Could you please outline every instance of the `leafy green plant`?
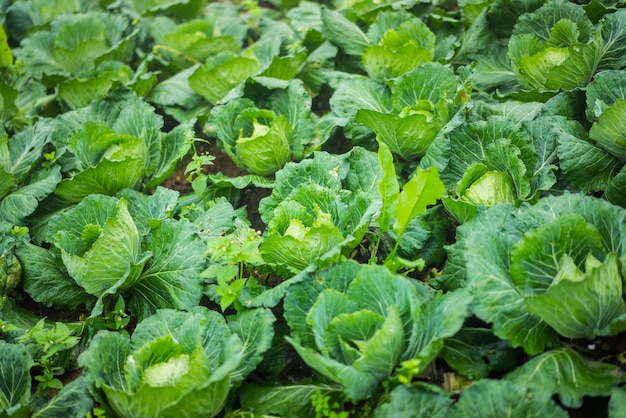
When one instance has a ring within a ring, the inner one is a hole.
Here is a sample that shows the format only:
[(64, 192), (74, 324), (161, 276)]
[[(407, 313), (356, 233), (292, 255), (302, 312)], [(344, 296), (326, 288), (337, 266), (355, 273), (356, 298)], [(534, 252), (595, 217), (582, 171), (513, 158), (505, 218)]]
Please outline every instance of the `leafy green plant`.
[[(214, 417), (224, 407), (231, 384), (242, 379), (256, 366), (267, 347), (262, 341), (272, 338), (271, 323), (274, 319), (270, 311), (256, 312), (250, 311), (228, 324), (220, 314), (199, 307), (187, 312), (164, 309), (139, 323), (131, 338), (122, 334), (105, 331), (98, 333), (86, 351), (79, 357), (79, 362), (85, 369), (85, 375), (89, 382), (102, 392), (113, 409), (119, 416), (178, 416), (181, 412), (189, 416), (205, 415)], [(252, 334), (247, 333), (248, 328), (254, 330)]]
[(624, 296), (626, 173), (626, 6), (623, 0), (353, 0), (349, 1), (65, 0), (0, 0), (0, 416), (194, 416), (315, 418), (320, 416), (427, 417), (620, 415), (626, 406), (623, 342), (626, 302)]
[[(315, 274), (308, 280), (302, 281), (291, 286), (285, 300), (285, 316), (293, 334), (288, 340), (307, 364), (325, 377), (342, 385), (346, 394), (351, 400), (356, 401), (372, 396), (381, 381), (389, 379), (401, 362), (415, 359), (420, 372), (435, 358), (442, 345), (443, 339), (456, 333), (466, 317), (471, 298), (464, 292), (432, 297), (427, 287), (416, 286), (403, 276), (393, 274), (381, 266), (361, 265), (347, 262), (336, 264), (328, 269)], [(445, 323), (438, 322), (439, 314), (445, 311), (449, 313)]]

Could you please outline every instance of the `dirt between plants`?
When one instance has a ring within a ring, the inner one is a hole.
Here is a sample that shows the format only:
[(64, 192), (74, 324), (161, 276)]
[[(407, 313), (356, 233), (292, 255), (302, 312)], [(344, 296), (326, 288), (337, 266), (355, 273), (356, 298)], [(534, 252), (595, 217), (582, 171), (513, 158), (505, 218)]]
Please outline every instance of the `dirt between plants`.
[[(229, 177), (235, 177), (245, 175), (249, 173), (235, 164), (230, 157), (217, 146), (213, 140), (206, 142), (198, 142), (196, 146), (196, 151), (199, 155), (205, 153), (215, 157), (213, 164), (205, 167), (204, 172), (208, 174), (214, 174), (221, 173)], [(259, 200), (271, 194), (271, 189), (258, 188), (253, 186), (250, 186), (241, 191), (240, 201), (234, 203), (235, 208), (245, 206), (251, 226), (256, 229), (265, 229), (258, 213)], [(179, 164), (170, 177), (163, 182), (162, 186), (174, 190), (179, 191), (181, 195), (193, 192), (191, 185), (187, 180), (185, 173), (185, 169), (191, 157), (188, 157)]]

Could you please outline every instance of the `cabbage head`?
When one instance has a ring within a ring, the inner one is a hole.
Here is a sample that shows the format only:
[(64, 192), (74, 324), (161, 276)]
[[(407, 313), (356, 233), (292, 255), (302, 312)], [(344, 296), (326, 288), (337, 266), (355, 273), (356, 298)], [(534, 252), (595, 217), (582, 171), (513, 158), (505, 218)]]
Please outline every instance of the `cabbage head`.
[(597, 68), (602, 54), (602, 36), (589, 19), (582, 6), (563, 0), (552, 0), (533, 12), (522, 15), (514, 27), (508, 46), (508, 51), (519, 82), (524, 88), (542, 91), (559, 90), (570, 90), (584, 86), (589, 82)]

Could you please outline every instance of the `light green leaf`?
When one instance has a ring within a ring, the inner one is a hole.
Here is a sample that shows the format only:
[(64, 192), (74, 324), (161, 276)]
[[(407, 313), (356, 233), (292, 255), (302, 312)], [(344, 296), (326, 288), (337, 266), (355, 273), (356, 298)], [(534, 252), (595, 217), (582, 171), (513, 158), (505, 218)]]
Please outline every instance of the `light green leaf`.
[[(322, 348), (324, 352), (346, 364), (353, 365), (362, 355), (360, 349), (364, 348), (370, 344), (365, 342), (370, 340), (382, 326), (385, 320), (381, 315), (368, 310), (360, 310), (349, 313), (336, 312), (324, 310), (330, 320), (327, 326), (324, 330), (324, 340), (322, 345), (318, 344), (318, 348)], [(333, 290), (326, 290), (320, 297), (327, 294)], [(345, 295), (337, 291), (337, 295)]]
[(361, 372), (352, 367), (339, 362), (329, 357), (323, 356), (316, 351), (310, 348), (301, 346), (290, 337), (285, 338), (294, 348), (303, 361), (313, 369), (329, 379), (340, 384), (344, 387), (344, 392), (351, 400), (355, 401), (366, 398), (372, 394), (378, 385), (378, 379), (370, 374)]
[(559, 159), (559, 165), (564, 174), (565, 179), (574, 186), (587, 193), (592, 192), (605, 190), (608, 186), (609, 181), (622, 166), (622, 162), (605, 150), (594, 145), (591, 141), (578, 137), (566, 132), (562, 132), (557, 138), (558, 143), (557, 148), (557, 152)]
[(542, 387), (531, 388), (505, 380), (492, 380), (484, 379), (476, 382), (462, 393), (461, 397), (455, 406), (455, 410), (451, 417), (456, 418), (461, 418), (475, 416), (480, 416), (486, 418), (497, 418), (505, 416), (524, 418), (542, 417), (551, 418), (568, 418), (568, 413), (563, 409), (551, 398), (551, 394)]
[(560, 268), (552, 284), (546, 289), (545, 293), (534, 295), (526, 298), (526, 303), (530, 312), (540, 317), (560, 334), (568, 338), (594, 338), (599, 335), (606, 335), (606, 328), (624, 312), (625, 306), (622, 296), (622, 280), (617, 254), (611, 253), (602, 263), (589, 254), (585, 262), (585, 272), (581, 271), (570, 256), (564, 255), (561, 259)]
[(624, 121), (626, 113), (626, 98), (617, 98), (613, 105), (605, 109), (596, 122), (592, 126), (589, 132), (589, 136), (597, 145), (622, 161), (626, 160), (626, 134), (623, 133), (626, 131), (626, 124)]
[(444, 295), (439, 294), (423, 307), (416, 321), (415, 328), (407, 346), (403, 360), (417, 359), (422, 370), (435, 359), (443, 347), (445, 339), (454, 335), (460, 330), (469, 313), (469, 306), (472, 301), (470, 293), (464, 290), (458, 290)]
[[(83, 200), (79, 205), (59, 215), (51, 221), (50, 233), (54, 234), (52, 243), (61, 250), (61, 256), (70, 276), (87, 292), (96, 296), (101, 296), (109, 292), (110, 288), (122, 285), (131, 286), (138, 277), (145, 262), (145, 256), (141, 251), (140, 241), (138, 231), (128, 211), (126, 201), (110, 198), (100, 195), (91, 195)], [(102, 231), (94, 242), (84, 241), (83, 231), (91, 225), (100, 225)], [(65, 228), (69, 224), (73, 225), (69, 228)]]
[[(22, 225), (25, 218), (36, 210), (39, 202), (53, 192), (61, 180), (60, 166), (53, 166), (48, 169), (42, 170), (36, 173), (29, 179), (29, 183), (21, 187), (15, 191), (5, 196), (0, 202), (0, 219), (15, 225)], [(0, 196), (2, 195), (0, 190)]]
[(125, 334), (114, 332), (105, 331), (98, 333), (90, 343), (89, 348), (80, 355), (78, 361), (80, 366), (84, 368), (85, 378), (91, 383), (100, 388), (104, 386), (116, 387), (120, 390), (125, 391), (129, 390), (124, 372), (124, 368), (127, 358), (130, 353), (130, 339)]
[(428, 169), (418, 168), (415, 174), (403, 187), (402, 191), (399, 195), (395, 210), (396, 222), (393, 229), (398, 233), (399, 239), (412, 219), (419, 214), (424, 212), (429, 205), (433, 205), (443, 196), (444, 186), (439, 178), (436, 167), (432, 167)]
[(133, 188), (142, 180), (144, 173), (144, 161), (138, 158), (127, 158), (120, 161), (115, 161), (103, 160), (96, 167), (88, 169), (79, 173), (71, 178), (62, 180), (54, 192), (55, 195), (69, 202), (79, 202), (89, 195), (94, 194), (114, 195), (118, 192), (126, 188)]
[[(331, 337), (327, 335), (328, 329), (335, 317), (344, 314), (354, 313), (358, 310), (359, 306), (348, 298), (344, 293), (330, 287), (319, 294), (315, 303), (311, 306), (306, 315), (305, 321), (306, 325), (310, 328), (315, 338), (315, 346), (326, 353), (327, 347), (327, 339)], [(332, 341), (333, 345), (337, 348), (337, 341)], [(349, 321), (349, 316), (344, 319)]]
[(626, 14), (624, 10), (619, 9), (607, 14), (601, 22), (601, 33), (603, 41), (602, 53), (602, 57), (599, 64), (599, 69), (623, 69), (626, 64)]
[(612, 391), (608, 407), (608, 418), (624, 418), (626, 415), (626, 390), (622, 387), (616, 387)]
[(463, 255), (467, 276), (467, 285), (474, 299), (472, 310), (478, 317), (493, 324), (494, 334), (509, 341), (513, 347), (522, 346), (527, 353), (534, 354), (543, 352), (546, 345), (556, 345), (556, 334), (549, 326), (527, 311), (524, 299), (508, 274), (511, 248), (522, 236), (520, 221), (511, 217), (512, 207), (508, 205), (498, 205), (482, 212), (463, 225), (465, 234)]
[(391, 220), (394, 215), (400, 187), (396, 175), (393, 157), (388, 147), (385, 142), (379, 140), (378, 158), (383, 174), (382, 178), (378, 184), (379, 191), (382, 198), (382, 203), (381, 214), (377, 221), (382, 233), (386, 232), (390, 226)]
[(242, 358), (240, 365), (230, 375), (233, 382), (241, 381), (256, 368), (263, 358), (263, 354), (271, 347), (274, 334), (273, 324), (277, 320), (270, 309), (259, 308), (240, 312), (233, 321), (229, 321), (228, 325), (232, 332), (238, 335), (243, 343)]
[(269, 127), (260, 123), (256, 123), (253, 131), (250, 137), (240, 137), (236, 142), (235, 148), (241, 164), (254, 174), (269, 176), (284, 166), (284, 164), (290, 160), (291, 154), (290, 144), (293, 142), (293, 129), (285, 116), (280, 115), (271, 121)]
[[(285, 315), (286, 320), (291, 330), (291, 334), (293, 338), (306, 346), (316, 346), (315, 334), (313, 330), (307, 322), (307, 316), (312, 307), (318, 302), (319, 295), (326, 289), (332, 289), (342, 293), (346, 290), (348, 285), (363, 267), (363, 266), (354, 262), (341, 262), (329, 266), (329, 267), (306, 274), (301, 281), (290, 287), (284, 301)], [(322, 309), (319, 313), (323, 314), (327, 311)]]
[(513, 281), (524, 294), (535, 293), (540, 293), (553, 283), (562, 268), (562, 256), (567, 255), (575, 265), (582, 266), (587, 258), (588, 253), (603, 258), (604, 248), (601, 235), (597, 229), (580, 215), (571, 214), (559, 217), (525, 233), (523, 238), (515, 244), (511, 250), (511, 259), (510, 274)]
[(549, 351), (532, 359), (505, 376), (506, 381), (523, 385), (538, 393), (542, 392), (549, 395), (558, 394), (560, 400), (566, 407), (577, 408), (581, 406), (584, 396), (608, 396), (618, 381), (621, 373), (618, 367), (610, 364), (587, 360), (571, 349), (565, 349)]
[(360, 29), (356, 24), (352, 22), (338, 11), (322, 7), (321, 10), (321, 18), (323, 26), (322, 31), (324, 37), (337, 45), (347, 54), (361, 56), (365, 51), (366, 47), (370, 45), (370, 41), (366, 35)]
[[(360, 372), (373, 377), (380, 381), (391, 375), (393, 371), (398, 364), (404, 352), (406, 344), (403, 322), (398, 307), (392, 306), (387, 309), (387, 314), (384, 321), (371, 338), (362, 342), (355, 342), (361, 352), (361, 356), (353, 363), (353, 367)], [(346, 388), (348, 391), (352, 389)]]
[(202, 295), (202, 281), (198, 278), (204, 267), (204, 254), (206, 250), (204, 243), (195, 233), (193, 225), (185, 221), (178, 221), (166, 219), (152, 233), (146, 240), (145, 246), (152, 254), (139, 278), (130, 290), (131, 299), (128, 304), (129, 309), (140, 318), (146, 317), (159, 308), (166, 308), (189, 309), (197, 305)]
[(7, 42), (7, 36), (4, 28), (0, 25), (0, 68), (11, 66), (13, 63), (13, 55), (9, 46)]
[(253, 76), (261, 69), (258, 60), (244, 57), (234, 57), (221, 64), (211, 67), (199, 67), (189, 78), (189, 84), (193, 90), (212, 104), (216, 104), (225, 97), (232, 90), (237, 87), (249, 77)]
[(361, 109), (374, 111), (387, 114), (394, 112), (393, 101), (390, 89), (383, 83), (369, 78), (361, 77), (352, 79), (348, 79), (339, 83), (329, 101), (333, 114), (338, 117), (337, 123), (341, 126), (345, 126), (357, 113)]

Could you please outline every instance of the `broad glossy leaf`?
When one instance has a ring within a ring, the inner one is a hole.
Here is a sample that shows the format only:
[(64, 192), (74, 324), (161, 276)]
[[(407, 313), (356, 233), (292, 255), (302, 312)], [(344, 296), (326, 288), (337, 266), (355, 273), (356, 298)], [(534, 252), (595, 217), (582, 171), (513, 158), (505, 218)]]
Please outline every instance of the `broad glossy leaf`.
[(322, 355), (313, 349), (302, 346), (289, 337), (286, 337), (287, 341), (292, 345), (304, 362), (316, 371), (331, 380), (340, 384), (344, 387), (344, 392), (351, 400), (355, 401), (366, 398), (372, 394), (378, 385), (378, 379), (373, 375), (359, 371), (352, 367), (344, 364), (326, 356)]
[(399, 417), (408, 418), (445, 418), (451, 416), (453, 403), (449, 393), (444, 391), (437, 386), (424, 384), (416, 384), (409, 386), (405, 385), (401, 385), (395, 388), (390, 394), (389, 402), (383, 404), (377, 407), (374, 413), (374, 418), (395, 418)]
[(411, 336), (403, 359), (419, 359), (422, 370), (435, 359), (443, 347), (445, 339), (454, 335), (460, 330), (469, 313), (469, 307), (472, 300), (470, 293), (464, 290), (458, 290), (444, 295), (439, 294), (431, 301), (425, 304), (416, 320), (415, 328)]
[(477, 328), (463, 327), (457, 334), (446, 339), (440, 355), (450, 367), (458, 373), (472, 380), (486, 378), (493, 372), (503, 373), (512, 370), (522, 361), (523, 354), (522, 350), (511, 348), (507, 341), (497, 337), (487, 328)]
[(617, 98), (613, 105), (605, 109), (596, 122), (592, 126), (589, 132), (589, 136), (597, 145), (622, 161), (626, 160), (626, 136), (624, 133), (626, 126), (624, 120), (626, 113), (626, 98)]
[(25, 345), (15, 344), (11, 344), (0, 340), (0, 411), (5, 412), (10, 412), (11, 408), (20, 405), (25, 406), (30, 399), (30, 393), (31, 383), (30, 370), (34, 365), (32, 357), (26, 350)]
[(601, 32), (603, 41), (602, 56), (599, 65), (599, 69), (623, 69), (626, 64), (625, 55), (626, 57), (626, 13), (619, 9), (611, 13), (607, 13), (601, 23)]
[(16, 254), (22, 265), (23, 273), (23, 283), (24, 289), (32, 299), (45, 305), (75, 310), (83, 303), (89, 310), (95, 301), (95, 297), (86, 293), (67, 273), (62, 267), (61, 260), (53, 256), (51, 252), (37, 246), (25, 242), (16, 248)]
[(263, 359), (263, 354), (271, 347), (274, 334), (273, 324), (277, 320), (270, 309), (259, 308), (239, 312), (233, 321), (229, 321), (228, 325), (232, 332), (238, 335), (243, 343), (243, 350), (241, 363), (230, 375), (233, 382), (241, 381), (254, 370)]
[(457, 85), (456, 78), (452, 70), (438, 63), (430, 63), (420, 66), (399, 78), (392, 88), (393, 101), (395, 109), (399, 110), (414, 106), (423, 100), (436, 104), (442, 100), (452, 100), (456, 93)]
[(85, 170), (70, 178), (62, 180), (54, 192), (56, 196), (70, 202), (79, 202), (89, 195), (94, 194), (114, 195), (118, 192), (126, 188), (133, 188), (137, 186), (145, 174), (144, 161), (138, 158), (127, 158), (120, 161), (103, 160), (96, 167)]
[(252, 173), (264, 176), (270, 176), (285, 165), (290, 160), (291, 154), (291, 150), (290, 145), (293, 141), (294, 132), (289, 122), (285, 116), (280, 115), (271, 121), (271, 126), (260, 125), (255, 130), (250, 137), (240, 137), (237, 141), (235, 147), (240, 163)]
[(67, 384), (47, 403), (41, 408), (34, 412), (32, 418), (61, 418), (69, 416), (81, 416), (85, 415), (91, 411), (94, 405), (94, 401), (88, 390), (89, 386), (83, 376)]
[(326, 395), (342, 391), (340, 386), (317, 383), (309, 384), (297, 384), (285, 386), (256, 385), (244, 385), (238, 392), (243, 408), (247, 410), (253, 411), (257, 414), (276, 414), (290, 418), (305, 418), (312, 417), (311, 412), (311, 399), (314, 394), (318, 392)]
[(319, 295), (326, 289), (334, 289), (339, 292), (343, 293), (359, 271), (365, 267), (354, 262), (341, 262), (320, 270), (306, 274), (303, 280), (295, 284), (289, 289), (284, 301), (285, 314), (285, 318), (291, 330), (291, 334), (294, 339), (306, 346), (315, 346), (316, 344), (313, 331), (306, 322), (307, 315), (310, 310), (318, 300)]
[(479, 318), (494, 324), (494, 333), (501, 338), (507, 338), (513, 347), (522, 346), (530, 355), (545, 351), (545, 345), (556, 345), (556, 334), (544, 323), (527, 311), (524, 298), (509, 276), (510, 254), (512, 247), (521, 237), (523, 227), (520, 222), (511, 216), (512, 207), (505, 205), (498, 205), (481, 213), (465, 224), (467, 233), (464, 243), (464, 256), (467, 273), (467, 285), (474, 299), (472, 310)]
[(326, 39), (330, 40), (341, 48), (346, 54), (359, 56), (363, 54), (366, 47), (370, 45), (370, 41), (366, 35), (360, 29), (356, 24), (352, 22), (338, 11), (321, 7), (322, 32)]
[[(362, 354), (359, 349), (365, 347), (366, 341), (374, 336), (378, 329), (380, 329), (385, 320), (382, 316), (371, 311), (367, 310), (356, 310), (351, 313), (341, 313), (334, 315), (327, 311), (331, 320), (329, 322), (325, 332), (323, 345), (317, 347), (324, 347), (324, 352), (328, 355), (346, 364), (353, 365), (360, 358)], [(322, 295), (324, 295), (332, 290), (327, 290)]]
[(368, 340), (361, 342), (354, 341), (362, 355), (353, 363), (353, 367), (358, 371), (374, 377), (380, 381), (390, 376), (402, 357), (406, 346), (406, 338), (403, 327), (403, 319), (395, 306), (390, 306), (387, 311), (387, 315), (381, 325)]
[(523, 385), (537, 392), (543, 392), (550, 396), (556, 393), (565, 407), (575, 408), (580, 407), (584, 396), (606, 396), (610, 395), (621, 374), (619, 368), (610, 364), (587, 360), (572, 349), (567, 348), (546, 352), (532, 359), (505, 376), (506, 381)]
[(129, 337), (120, 333), (105, 331), (98, 333), (90, 343), (89, 348), (81, 354), (78, 360), (80, 366), (84, 368), (86, 379), (97, 387), (102, 387), (105, 385), (124, 391), (128, 390), (127, 382), (124, 372), (124, 368), (127, 358), (131, 351)]
[(225, 97), (232, 90), (237, 87), (248, 78), (256, 74), (260, 68), (259, 62), (255, 59), (247, 58), (243, 57), (235, 57), (221, 64), (211, 67), (199, 67), (189, 78), (189, 84), (194, 91), (212, 104), (216, 104)]
[(610, 180), (621, 168), (622, 162), (605, 150), (594, 145), (591, 141), (578, 137), (566, 132), (562, 132), (557, 137), (558, 144), (557, 148), (557, 152), (559, 159), (559, 165), (564, 174), (565, 178), (569, 183), (587, 193), (604, 190), (606, 189)]
[(604, 252), (602, 237), (598, 230), (579, 215), (572, 214), (559, 217), (536, 228), (526, 231), (523, 238), (515, 244), (511, 250), (511, 259), (510, 274), (513, 281), (524, 294), (531, 293), (539, 293), (547, 288), (552, 284), (561, 268), (562, 256), (567, 255), (577, 266), (583, 266), (588, 254), (593, 254), (597, 257), (602, 257)]
[(202, 295), (202, 281), (199, 275), (204, 268), (204, 254), (206, 250), (203, 242), (195, 233), (192, 224), (185, 221), (176, 221), (168, 219), (163, 221), (159, 227), (153, 230), (151, 235), (146, 239), (146, 246), (152, 254), (137, 282), (133, 284), (130, 293), (132, 299), (129, 303), (129, 308), (140, 318), (150, 315), (158, 308), (166, 308), (189, 309), (197, 305)]
[(537, 417), (566, 418), (570, 415), (559, 406), (551, 397), (551, 393), (539, 387), (529, 389), (528, 387), (505, 380), (492, 380), (484, 379), (478, 381), (463, 392), (454, 409), (453, 418), (460, 418), (474, 416), (479, 416), (487, 418), (498, 418), (504, 416), (527, 418)]
[(339, 125), (344, 126), (362, 109), (371, 110), (382, 113), (390, 113), (394, 111), (393, 105), (393, 101), (390, 90), (384, 83), (364, 77), (360, 77), (352, 79), (348, 79), (339, 83), (329, 101), (333, 114), (337, 116)]
[(61, 180), (60, 166), (53, 166), (48, 169), (42, 170), (36, 173), (29, 179), (29, 183), (3, 197), (0, 203), (0, 219), (15, 225), (22, 225), (26, 217), (35, 211), (40, 201), (52, 193)]
[(444, 186), (440, 179), (436, 168), (432, 167), (426, 170), (418, 168), (415, 174), (404, 186), (400, 194), (395, 208), (396, 222), (393, 229), (400, 234), (402, 234), (412, 219), (419, 214), (424, 212), (429, 205), (433, 205), (443, 196)]
[(561, 259), (560, 268), (551, 286), (546, 289), (545, 293), (531, 296), (526, 299), (529, 312), (539, 316), (560, 334), (568, 338), (591, 338), (608, 333), (604, 330), (624, 312), (625, 306), (622, 296), (622, 279), (616, 253), (610, 253), (602, 263), (589, 254), (585, 263), (584, 272), (577, 267), (572, 258), (565, 256)]
[[(343, 293), (333, 288), (328, 288), (319, 294), (315, 303), (311, 306), (306, 315), (306, 324), (312, 332), (315, 338), (315, 346), (319, 349), (325, 352), (329, 349), (337, 348), (337, 342), (333, 341), (333, 347), (327, 347), (327, 339), (330, 338), (327, 334), (328, 329), (335, 317), (344, 314), (348, 314), (357, 312), (359, 308), (358, 304), (353, 301)], [(353, 317), (345, 317), (343, 321), (352, 321)], [(382, 316), (380, 318), (382, 323)]]

